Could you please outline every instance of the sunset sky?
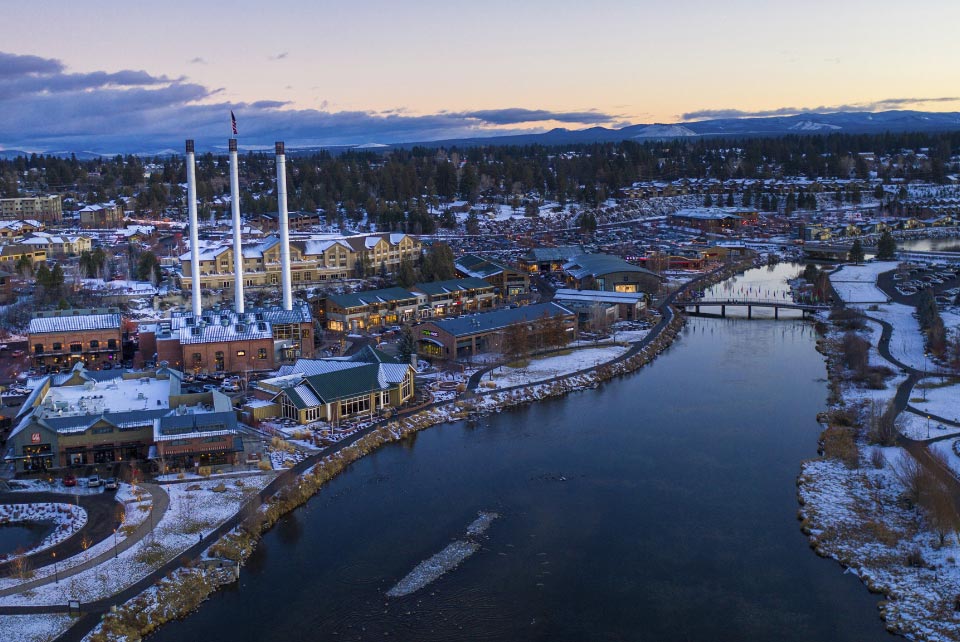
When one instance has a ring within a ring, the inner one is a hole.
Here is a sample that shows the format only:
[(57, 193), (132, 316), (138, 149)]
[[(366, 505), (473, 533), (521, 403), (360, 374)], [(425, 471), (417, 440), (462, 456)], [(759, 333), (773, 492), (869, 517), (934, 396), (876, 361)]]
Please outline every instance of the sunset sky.
[(188, 137), (212, 141), (229, 135), (229, 108), (237, 112), (242, 144), (259, 145), (280, 138), (302, 143), (388, 143), (522, 131), (676, 121), (716, 116), (794, 113), (801, 110), (892, 109), (960, 110), (960, 41), (954, 33), (960, 21), (960, 1), (936, 0), (905, 3), (890, 0), (785, 2), (752, 0), (647, 2), (643, 1), (488, 1), (473, 3), (423, 1), (207, 2), (69, 2), (57, 0), (4, 6), (5, 37), (0, 44), (0, 147), (34, 150), (79, 149), (154, 150)]

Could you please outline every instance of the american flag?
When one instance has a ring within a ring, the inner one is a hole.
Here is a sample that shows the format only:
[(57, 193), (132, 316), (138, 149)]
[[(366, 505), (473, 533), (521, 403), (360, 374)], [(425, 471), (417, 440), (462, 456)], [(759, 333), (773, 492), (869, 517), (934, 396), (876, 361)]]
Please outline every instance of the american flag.
[(232, 130), (233, 135), (238, 135), (237, 125), (236, 118), (232, 110), (231, 110), (230, 114), (231, 118)]

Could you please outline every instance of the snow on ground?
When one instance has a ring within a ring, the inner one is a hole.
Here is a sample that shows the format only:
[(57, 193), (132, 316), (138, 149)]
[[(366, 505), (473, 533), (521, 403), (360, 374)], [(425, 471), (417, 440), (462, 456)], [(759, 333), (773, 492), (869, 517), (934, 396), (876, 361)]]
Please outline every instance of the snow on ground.
[[(905, 489), (896, 472), (895, 465), (885, 464), (881, 470), (866, 465), (858, 469), (849, 469), (837, 460), (818, 459), (804, 463), (799, 486), (801, 515), (818, 552), (835, 558), (851, 568), (867, 585), (881, 590), (889, 596), (884, 610), (886, 620), (909, 638), (936, 641), (955, 640), (960, 620), (960, 612), (953, 610), (953, 601), (960, 592), (960, 567), (955, 563), (960, 551), (955, 533), (948, 534), (942, 547), (935, 535), (927, 528), (919, 528), (915, 511), (898, 500)], [(923, 559), (919, 565), (911, 566), (906, 561), (911, 554)]]
[[(173, 484), (164, 487), (170, 497), (169, 507), (151, 534), (128, 549), (99, 565), (53, 584), (44, 585), (26, 592), (0, 598), (0, 605), (32, 604), (37, 605), (65, 604), (71, 599), (79, 599), (82, 603), (111, 595), (143, 577), (162, 564), (198, 542), (200, 534), (205, 534), (236, 513), (246, 499), (263, 488), (274, 477), (270, 475), (253, 475), (248, 477)], [(100, 545), (106, 545), (108, 551), (113, 544), (113, 538), (108, 538)]]
[(34, 615), (0, 615), (0, 633), (5, 632), (2, 639), (9, 640), (15, 639), (19, 642), (49, 642), (58, 637), (70, 627), (75, 622), (70, 616), (61, 614), (38, 614)]
[(949, 426), (908, 411), (900, 412), (898, 420), (901, 422), (901, 433), (914, 440), (925, 440), (929, 438), (941, 437), (947, 435), (960, 434), (960, 427)]
[(88, 495), (99, 494), (107, 492), (102, 486), (98, 487), (90, 488), (86, 486), (86, 478), (79, 478), (76, 486), (70, 487), (63, 486), (60, 480), (25, 479), (17, 480), (11, 480), (9, 483), (11, 491), (20, 492), (51, 492), (68, 495)]
[[(124, 513), (123, 526), (117, 533), (116, 543), (122, 543), (130, 536), (137, 527), (149, 518), (152, 508), (152, 497), (149, 492), (139, 490), (123, 482), (116, 493), (116, 498), (123, 506)], [(113, 537), (105, 539), (98, 543), (93, 543), (76, 555), (59, 561), (55, 570), (53, 564), (36, 570), (30, 581), (54, 576), (56, 570), (62, 575), (67, 571), (99, 556), (115, 546)], [(22, 583), (21, 579), (10, 577), (0, 579), (0, 591)]]
[(877, 275), (897, 268), (897, 262), (891, 261), (873, 262), (858, 265), (845, 265), (830, 275), (830, 280), (839, 296), (848, 304), (878, 303), (886, 303), (889, 299), (876, 285)]
[[(0, 525), (22, 523), (49, 523), (54, 524), (54, 530), (35, 546), (24, 553), (32, 554), (47, 549), (63, 541), (82, 528), (87, 522), (87, 513), (83, 508), (68, 503), (34, 503), (32, 504), (0, 504)], [(6, 559), (6, 555), (0, 555), (0, 561)]]
[(960, 447), (960, 439), (948, 439), (935, 442), (929, 444), (929, 449), (935, 453), (941, 455), (949, 467), (953, 470), (956, 475), (960, 476)]
[(520, 368), (513, 368), (506, 366), (492, 371), (483, 377), (484, 381), (491, 381), (501, 388), (517, 386), (541, 381), (595, 366), (613, 359), (628, 351), (629, 346), (617, 346), (583, 348), (571, 351), (570, 353), (531, 359), (527, 366)]
[[(919, 410), (960, 423), (960, 383), (950, 386), (924, 389), (914, 386), (910, 396), (910, 405)], [(930, 379), (926, 379), (930, 383), (934, 382)]]
[(935, 372), (938, 368), (925, 356), (926, 352), (925, 340), (918, 321), (914, 316), (915, 308), (906, 305), (895, 303), (878, 305), (876, 310), (865, 310), (867, 315), (890, 323), (893, 327), (889, 347), (891, 355), (900, 362), (919, 371)]

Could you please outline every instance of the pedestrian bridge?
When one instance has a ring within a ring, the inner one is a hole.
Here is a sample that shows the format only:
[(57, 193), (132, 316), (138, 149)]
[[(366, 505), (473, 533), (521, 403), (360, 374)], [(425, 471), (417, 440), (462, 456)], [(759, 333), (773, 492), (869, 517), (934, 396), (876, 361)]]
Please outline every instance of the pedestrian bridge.
[(747, 307), (747, 319), (752, 318), (752, 312), (754, 307), (774, 310), (774, 318), (779, 319), (779, 310), (798, 310), (805, 314), (830, 309), (830, 306), (824, 303), (799, 303), (789, 300), (740, 298), (732, 297), (728, 298), (709, 298), (693, 299), (678, 303), (688, 315), (702, 315), (701, 308), (720, 308), (720, 317), (726, 317), (726, 307)]

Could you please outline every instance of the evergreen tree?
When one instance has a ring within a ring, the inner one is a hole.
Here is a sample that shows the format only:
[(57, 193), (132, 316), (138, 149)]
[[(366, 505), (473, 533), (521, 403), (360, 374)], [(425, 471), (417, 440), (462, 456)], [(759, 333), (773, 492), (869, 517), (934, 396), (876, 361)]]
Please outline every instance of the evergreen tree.
[(881, 260), (892, 260), (895, 256), (897, 248), (896, 241), (888, 230), (884, 230), (878, 242), (877, 249), (877, 258)]
[(401, 330), (397, 344), (398, 356), (406, 362), (410, 362), (412, 355), (416, 354), (416, 339), (412, 329), (409, 324), (405, 324)]
[(861, 243), (859, 239), (855, 239), (848, 253), (848, 261), (858, 264), (864, 261), (864, 251)]
[(706, 207), (711, 207), (713, 204), (713, 200), (712, 195), (708, 192), (707, 192), (704, 197), (703, 206)]
[(416, 271), (412, 262), (409, 258), (403, 258), (400, 262), (396, 276), (397, 285), (404, 288), (410, 288), (416, 281)]

